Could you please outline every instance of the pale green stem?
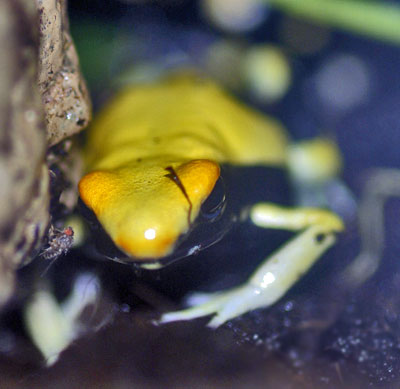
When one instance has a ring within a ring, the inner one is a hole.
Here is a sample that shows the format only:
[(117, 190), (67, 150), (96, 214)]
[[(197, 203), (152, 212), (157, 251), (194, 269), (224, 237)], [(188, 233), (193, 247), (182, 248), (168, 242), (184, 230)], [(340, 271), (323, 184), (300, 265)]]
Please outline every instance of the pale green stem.
[(343, 0), (260, 0), (286, 13), (318, 23), (346, 30), (398, 44), (400, 44), (400, 8), (397, 4), (384, 3), (377, 1)]

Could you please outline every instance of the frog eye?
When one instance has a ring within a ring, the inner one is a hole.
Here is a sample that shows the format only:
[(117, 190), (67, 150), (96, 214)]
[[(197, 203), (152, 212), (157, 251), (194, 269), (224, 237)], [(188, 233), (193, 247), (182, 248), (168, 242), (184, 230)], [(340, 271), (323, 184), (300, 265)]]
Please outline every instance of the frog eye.
[(159, 262), (159, 267), (164, 266), (172, 262), (185, 257), (196, 254), (204, 249), (209, 247), (220, 241), (229, 231), (237, 219), (237, 212), (232, 208), (228, 198), (228, 192), (223, 177), (220, 176), (212, 192), (202, 206), (199, 215), (193, 224), (191, 230), (186, 234), (181, 237), (173, 254), (163, 258)]
[(213, 222), (217, 219), (222, 216), (226, 207), (227, 202), (226, 193), (226, 186), (224, 180), (222, 176), (220, 176), (215, 185), (213, 190), (207, 199), (202, 206), (200, 212), (198, 219), (198, 222)]

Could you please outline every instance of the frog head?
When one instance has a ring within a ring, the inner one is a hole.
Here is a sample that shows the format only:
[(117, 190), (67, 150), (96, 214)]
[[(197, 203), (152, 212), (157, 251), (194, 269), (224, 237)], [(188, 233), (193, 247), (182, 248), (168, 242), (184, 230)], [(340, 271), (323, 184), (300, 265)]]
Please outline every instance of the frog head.
[(188, 231), (198, 215), (202, 204), (210, 195), (220, 174), (219, 165), (212, 161), (204, 159), (185, 161), (177, 161), (162, 157), (159, 161), (149, 160), (137, 161), (133, 164), (113, 170), (95, 170), (83, 177), (79, 184), (80, 197), (88, 208), (92, 210), (104, 229), (116, 245), (134, 261), (143, 261), (156, 260), (169, 255), (173, 252), (179, 238)]

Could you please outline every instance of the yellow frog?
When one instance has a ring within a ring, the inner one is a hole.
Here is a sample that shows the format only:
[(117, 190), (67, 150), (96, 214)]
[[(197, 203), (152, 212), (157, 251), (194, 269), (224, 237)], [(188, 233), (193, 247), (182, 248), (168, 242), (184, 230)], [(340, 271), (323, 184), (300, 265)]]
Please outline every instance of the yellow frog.
[[(127, 87), (100, 113), (89, 130), (86, 152), (87, 174), (79, 181), (80, 198), (93, 212), (116, 246), (132, 260), (144, 264), (157, 263), (174, 252), (182, 235), (188, 233), (199, 214), (201, 206), (210, 195), (220, 175), (220, 164), (271, 166), (288, 168), (292, 175), (299, 181), (321, 182), (334, 176), (340, 168), (340, 159), (334, 145), (326, 140), (318, 139), (298, 145), (289, 145), (285, 130), (278, 122), (238, 102), (209, 79), (194, 75), (176, 74), (151, 85)], [(215, 328), (228, 320), (254, 309), (271, 305), (281, 297), (335, 241), (335, 235), (343, 229), (343, 222), (338, 216), (327, 210), (316, 208), (287, 208), (268, 203), (259, 203), (250, 208), (249, 217), (259, 227), (300, 231), (297, 235), (264, 261), (245, 284), (223, 292), (195, 295), (192, 301), (203, 301), (183, 311), (166, 313), (160, 318), (160, 323), (190, 319), (207, 315), (214, 315), (208, 325)]]

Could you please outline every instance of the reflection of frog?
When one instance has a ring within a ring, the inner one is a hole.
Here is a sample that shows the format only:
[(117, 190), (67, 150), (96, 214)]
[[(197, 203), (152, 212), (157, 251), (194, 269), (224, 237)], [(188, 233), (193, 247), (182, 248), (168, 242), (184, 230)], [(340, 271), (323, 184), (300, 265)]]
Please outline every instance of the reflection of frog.
[[(121, 93), (97, 118), (89, 131), (87, 151), (88, 172), (79, 183), (80, 196), (86, 205), (92, 210), (117, 247), (130, 257), (132, 261), (157, 263), (174, 251), (179, 237), (188, 232), (199, 213), (201, 204), (209, 197), (220, 174), (219, 164), (289, 167), (296, 179), (315, 182), (327, 180), (338, 171), (339, 161), (335, 147), (328, 141), (316, 140), (297, 146), (288, 146), (285, 131), (277, 122), (240, 104), (210, 81), (195, 76), (179, 75), (170, 77), (158, 84), (129, 88)], [(335, 233), (343, 229), (342, 221), (332, 212), (315, 208), (285, 208), (269, 203), (261, 203), (253, 206), (249, 213), (252, 221), (260, 227), (292, 230), (301, 232), (264, 261), (246, 283), (233, 289), (214, 294), (198, 295), (194, 298), (204, 302), (186, 310), (163, 315), (162, 322), (192, 318), (215, 314), (209, 325), (214, 327), (247, 311), (272, 304), (278, 300), (298, 279), (335, 241)]]

